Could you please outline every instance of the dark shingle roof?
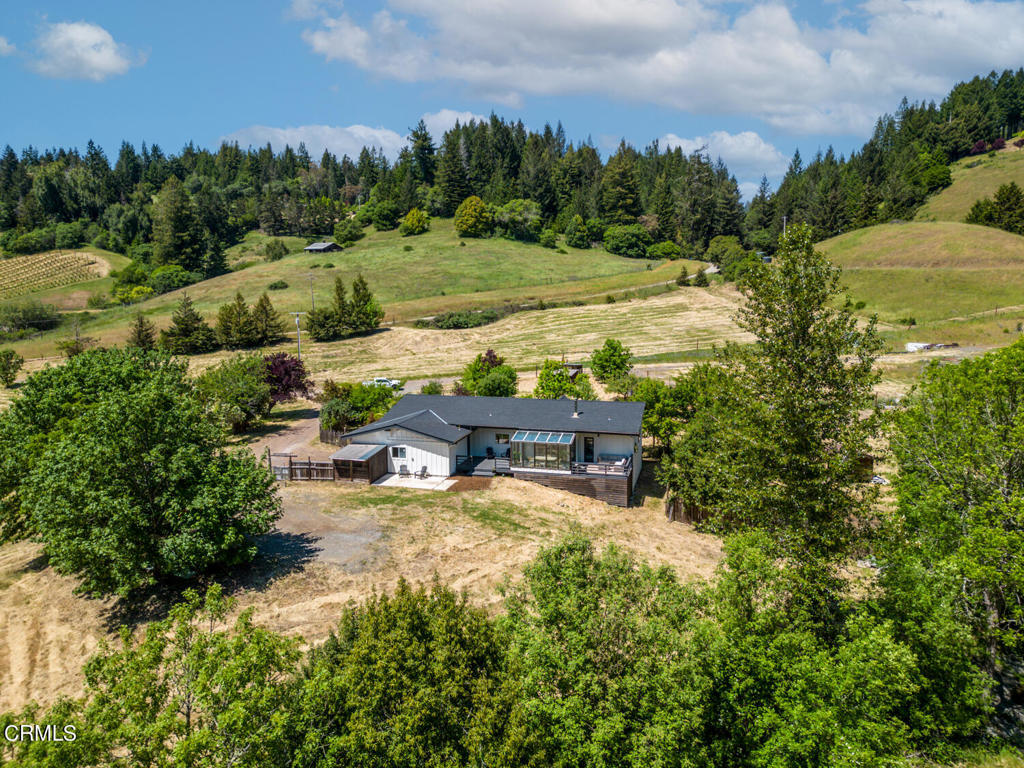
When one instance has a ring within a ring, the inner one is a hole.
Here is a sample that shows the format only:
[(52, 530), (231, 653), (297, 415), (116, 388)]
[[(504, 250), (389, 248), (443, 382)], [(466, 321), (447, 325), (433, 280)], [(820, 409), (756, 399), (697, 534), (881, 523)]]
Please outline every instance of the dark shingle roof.
[(357, 433), (386, 426), (386, 422), (428, 412), (446, 424), (469, 428), (482, 427), (571, 432), (590, 432), (631, 435), (640, 434), (644, 406), (643, 402), (578, 401), (578, 417), (573, 417), (575, 401), (571, 399), (543, 399), (409, 394), (403, 397), (381, 420), (356, 431)]
[(470, 430), (451, 425), (429, 409), (419, 409), (398, 414), (393, 407), (382, 419), (347, 433), (344, 437), (352, 437), (390, 427), (403, 428), (423, 435), (450, 443), (455, 443), (470, 434)]

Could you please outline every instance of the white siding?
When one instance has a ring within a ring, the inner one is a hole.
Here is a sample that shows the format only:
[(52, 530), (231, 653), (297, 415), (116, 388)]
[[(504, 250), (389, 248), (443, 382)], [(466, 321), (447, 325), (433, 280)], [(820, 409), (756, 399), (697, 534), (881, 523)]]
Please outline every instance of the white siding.
[[(471, 454), (475, 456), (486, 456), (486, 450), (489, 446), (496, 456), (504, 456), (506, 450), (510, 449), (510, 437), (515, 433), (516, 429), (501, 429), (479, 428), (474, 430), (469, 437)], [(498, 444), (496, 434), (503, 434), (508, 436), (509, 442)]]
[[(639, 478), (642, 462), (642, 449), (641, 442), (637, 436), (625, 435), (599, 434), (595, 441), (595, 460), (602, 461), (632, 456), (633, 460), (633, 469), (632, 484), (634, 488)], [(579, 444), (578, 456), (582, 457), (582, 435), (578, 435), (577, 440)]]
[[(450, 445), (443, 441), (427, 437), (411, 431), (398, 428), (388, 428), (358, 436), (359, 442), (371, 444), (383, 444), (389, 446), (386, 450), (388, 458), (387, 472), (392, 473), (399, 472), (401, 465), (405, 464), (409, 471), (415, 474), (425, 465), (429, 474), (433, 476), (447, 477), (454, 473), (454, 465), (451, 459)], [(392, 456), (392, 447), (405, 447), (405, 458)]]

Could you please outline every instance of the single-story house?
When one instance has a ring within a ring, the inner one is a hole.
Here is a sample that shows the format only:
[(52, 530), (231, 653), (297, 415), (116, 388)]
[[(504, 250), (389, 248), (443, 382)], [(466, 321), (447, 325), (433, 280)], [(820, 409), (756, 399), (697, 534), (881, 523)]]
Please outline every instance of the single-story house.
[(597, 401), (409, 394), (403, 397), (382, 419), (344, 434), (349, 445), (387, 446), (387, 472), (401, 474), (422, 474), (445, 477), (458, 474), (483, 475), (505, 474), (628, 507), (641, 471), (641, 427), (644, 403)]
[(329, 252), (340, 251), (343, 249), (337, 243), (331, 242), (315, 242), (305, 247), (303, 250), (310, 253), (324, 253)]

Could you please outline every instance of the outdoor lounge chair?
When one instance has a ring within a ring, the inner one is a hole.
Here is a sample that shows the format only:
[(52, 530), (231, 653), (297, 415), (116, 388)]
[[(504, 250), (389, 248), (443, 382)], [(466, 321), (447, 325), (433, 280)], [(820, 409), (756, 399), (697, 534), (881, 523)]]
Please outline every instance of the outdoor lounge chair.
[(427, 478), (429, 474), (428, 467), (425, 465), (414, 475), (418, 478), (423, 479)]
[(412, 476), (406, 464), (401, 464), (399, 470), (399, 477), (410, 477)]
[(488, 459), (493, 459), (495, 456), (494, 451), (492, 447), (488, 446), (485, 451), (487, 460)]

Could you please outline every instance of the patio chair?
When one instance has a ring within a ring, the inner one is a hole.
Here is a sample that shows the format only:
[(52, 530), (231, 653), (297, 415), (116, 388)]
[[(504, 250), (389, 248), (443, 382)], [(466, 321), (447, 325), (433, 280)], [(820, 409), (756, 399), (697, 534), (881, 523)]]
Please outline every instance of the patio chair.
[(401, 464), (399, 470), (399, 477), (411, 477), (412, 475), (406, 464)]
[(425, 464), (416, 474), (415, 476), (420, 479), (424, 479), (428, 477), (429, 473), (428, 468)]
[(488, 446), (485, 451), (487, 460), (488, 459), (493, 459), (495, 456), (494, 451), (492, 447)]

